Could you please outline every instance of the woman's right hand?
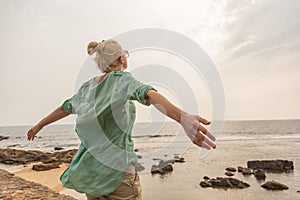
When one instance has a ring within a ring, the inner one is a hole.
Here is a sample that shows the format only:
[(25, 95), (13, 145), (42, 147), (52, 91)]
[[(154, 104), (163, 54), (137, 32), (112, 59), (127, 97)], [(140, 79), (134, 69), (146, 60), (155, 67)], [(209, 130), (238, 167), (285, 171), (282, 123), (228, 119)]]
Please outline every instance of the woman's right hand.
[(44, 127), (38, 124), (36, 125), (29, 130), (27, 134), (27, 139), (30, 140), (34, 140), (34, 138), (39, 131)]
[(215, 143), (216, 139), (203, 125), (209, 125), (211, 122), (205, 119), (198, 115), (194, 115), (187, 113), (183, 112), (181, 116), (180, 124), (181, 124), (185, 131), (187, 135), (195, 145), (205, 148), (209, 150), (212, 148), (216, 148), (216, 147)]

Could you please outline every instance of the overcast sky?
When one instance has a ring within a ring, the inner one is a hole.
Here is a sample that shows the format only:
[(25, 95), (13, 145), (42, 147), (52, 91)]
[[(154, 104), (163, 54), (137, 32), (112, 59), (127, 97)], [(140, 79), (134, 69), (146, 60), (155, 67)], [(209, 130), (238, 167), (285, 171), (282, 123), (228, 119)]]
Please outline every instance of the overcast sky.
[[(79, 1), (75, 0), (30, 0), (24, 1), (0, 0), (0, 24), (1, 28), (0, 47), (1, 58), (0, 63), (0, 89), (1, 93), (0, 106), (0, 125), (32, 125), (48, 114), (74, 93), (75, 83), (83, 63), (87, 57), (86, 48), (89, 41), (106, 39), (123, 32), (141, 28), (162, 28), (172, 30), (187, 36), (203, 47), (215, 64), (223, 81), (226, 99), (226, 120), (263, 119), (300, 119), (300, 87), (298, 81), (300, 77), (300, 0), (187, 0), (183, 1), (175, 0), (138, 0), (122, 1), (112, 0), (108, 1), (98, 0)], [(199, 114), (209, 116), (211, 104), (207, 102), (207, 106)], [(139, 111), (137, 121), (144, 121), (149, 118)], [(57, 123), (72, 123), (75, 118), (69, 117)]]

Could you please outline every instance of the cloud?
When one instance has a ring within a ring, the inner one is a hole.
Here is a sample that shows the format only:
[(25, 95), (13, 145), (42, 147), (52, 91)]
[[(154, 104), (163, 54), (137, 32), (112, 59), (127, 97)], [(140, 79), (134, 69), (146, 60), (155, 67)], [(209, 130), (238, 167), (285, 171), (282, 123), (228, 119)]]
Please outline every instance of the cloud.
[(288, 53), (292, 51), (300, 50), (300, 40), (298, 39), (300, 34), (300, 17), (299, 19), (300, 8), (298, 0), (285, 0), (287, 1), (273, 0), (254, 1), (252, 0), (239, 0), (241, 1), (228, 0), (224, 11), (225, 21), (223, 26), (225, 35), (222, 47), (222, 52), (227, 55), (227, 60), (230, 60), (245, 56), (269, 56), (276, 52)]

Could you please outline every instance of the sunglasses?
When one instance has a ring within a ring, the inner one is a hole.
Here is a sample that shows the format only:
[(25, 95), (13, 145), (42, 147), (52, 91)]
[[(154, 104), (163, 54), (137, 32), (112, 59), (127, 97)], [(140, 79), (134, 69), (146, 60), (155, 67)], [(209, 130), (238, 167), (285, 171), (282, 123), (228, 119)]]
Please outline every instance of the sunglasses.
[(126, 58), (130, 57), (129, 56), (129, 51), (127, 50), (123, 50), (122, 55), (125, 55)]

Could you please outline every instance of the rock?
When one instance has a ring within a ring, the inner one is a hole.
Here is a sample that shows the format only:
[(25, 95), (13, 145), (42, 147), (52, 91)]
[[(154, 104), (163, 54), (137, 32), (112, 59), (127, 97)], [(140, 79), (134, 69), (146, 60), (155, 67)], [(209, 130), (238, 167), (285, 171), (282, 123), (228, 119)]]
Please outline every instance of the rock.
[(138, 149), (134, 149), (134, 152), (138, 152)]
[(65, 148), (61, 147), (54, 147), (54, 150), (63, 150)]
[(226, 173), (225, 171), (225, 175), (230, 176), (234, 176), (234, 173), (230, 172), (231, 171), (227, 171)]
[(233, 186), (230, 181), (226, 178), (222, 178), (224, 179), (221, 179), (220, 183), (221, 187), (225, 187), (232, 188)]
[(51, 190), (47, 187), (40, 184), (28, 181), (12, 174), (3, 170), (0, 170), (0, 183), (1, 187), (0, 192), (0, 199), (11, 200), (16, 199), (40, 199), (59, 200), (57, 199), (64, 200), (75, 200), (73, 197), (61, 194), (58, 193)]
[[(52, 153), (47, 153), (39, 151), (34, 151), (28, 150), (30, 151), (18, 150), (9, 148), (3, 149), (0, 148), (0, 162), (6, 164), (11, 164), (18, 165), (23, 164), (21, 165), (27, 164), (33, 162), (46, 162), (44, 163), (57, 162), (70, 163), (72, 160), (77, 151), (76, 149), (72, 150), (56, 152)], [(57, 159), (52, 159), (55, 158)]]
[(203, 178), (204, 180), (208, 180), (211, 179), (207, 176), (204, 176)]
[(240, 180), (234, 178), (230, 178), (216, 177), (218, 178), (213, 178), (209, 180), (201, 181), (200, 184), (201, 187), (206, 187), (223, 188), (238, 188), (242, 189), (251, 186), (247, 183), (243, 182)]
[(242, 189), (246, 187), (244, 184), (240, 183), (235, 187)]
[(201, 181), (199, 185), (202, 187), (212, 187), (212, 185), (209, 181), (205, 180), (207, 181)]
[(265, 183), (260, 187), (262, 187), (266, 189), (273, 190), (285, 190), (289, 188), (284, 184), (280, 183), (276, 181), (272, 180), (273, 181), (269, 181)]
[(158, 174), (156, 173), (163, 174), (173, 171), (173, 166), (167, 162), (166, 162), (162, 160), (161, 159), (158, 165), (152, 165), (151, 169), (151, 173), (154, 174)]
[(139, 163), (135, 163), (134, 165), (137, 171), (138, 172), (143, 171), (145, 168)]
[(278, 172), (276, 173), (288, 172), (294, 169), (293, 161), (283, 160), (256, 160), (254, 161), (248, 161), (247, 164), (248, 168), (255, 169), (262, 169), (268, 172)]
[(180, 157), (179, 159), (175, 159), (175, 163), (176, 162), (182, 163), (186, 161), (185, 160), (184, 157)]
[(20, 144), (12, 144), (14, 145), (9, 145), (7, 146), (8, 148), (20, 146)]
[(1, 136), (0, 134), (0, 141), (4, 140), (9, 139), (9, 136)]
[(236, 168), (232, 167), (227, 167), (226, 170), (232, 172), (236, 172), (237, 171)]
[(242, 172), (243, 168), (244, 167), (238, 166), (238, 172)]
[(251, 169), (247, 168), (243, 168), (242, 173), (244, 175), (251, 175), (252, 173)]
[(137, 158), (140, 159), (142, 158), (142, 155), (137, 155)]
[(163, 160), (158, 158), (154, 158), (151, 160), (155, 160), (153, 161), (158, 160)]
[(255, 176), (257, 180), (264, 180), (266, 177), (265, 172), (263, 170), (259, 169), (254, 171), (254, 176)]
[(299, 191), (296, 192), (299, 193), (300, 193), (300, 189)]
[(164, 174), (164, 171), (156, 165), (152, 165), (151, 170), (151, 174), (155, 174), (159, 173), (160, 174)]
[(36, 171), (44, 171), (53, 169), (57, 168), (61, 168), (59, 167), (59, 163), (53, 163), (51, 164), (43, 164), (33, 165), (32, 169)]

